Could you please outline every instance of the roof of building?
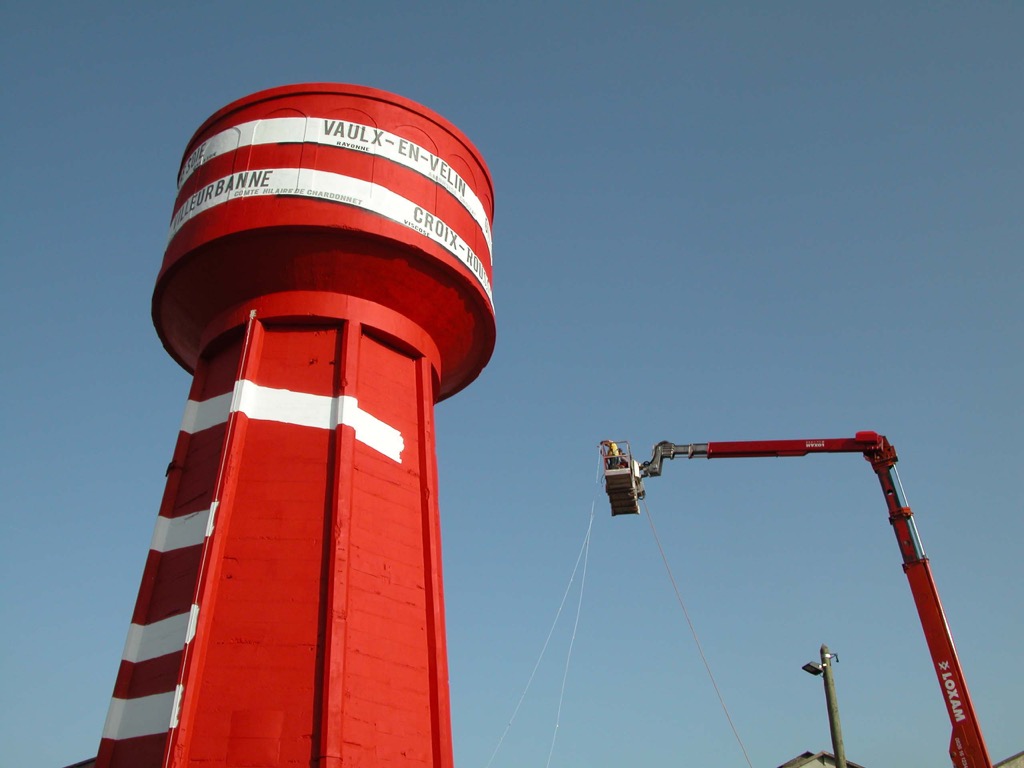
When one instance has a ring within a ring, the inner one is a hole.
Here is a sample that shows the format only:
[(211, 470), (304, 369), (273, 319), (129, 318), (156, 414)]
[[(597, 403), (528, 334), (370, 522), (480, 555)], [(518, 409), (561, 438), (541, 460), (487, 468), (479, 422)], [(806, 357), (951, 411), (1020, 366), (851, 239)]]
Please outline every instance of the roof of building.
[[(808, 751), (803, 753), (780, 766), (777, 768), (803, 768), (806, 766), (836, 766), (836, 761), (835, 756), (828, 752), (824, 752), (812, 753)], [(847, 760), (847, 764), (848, 768), (865, 768), (857, 763)]]
[(1009, 757), (1002, 761), (995, 764), (995, 768), (1024, 768), (1024, 751), (1023, 751)]

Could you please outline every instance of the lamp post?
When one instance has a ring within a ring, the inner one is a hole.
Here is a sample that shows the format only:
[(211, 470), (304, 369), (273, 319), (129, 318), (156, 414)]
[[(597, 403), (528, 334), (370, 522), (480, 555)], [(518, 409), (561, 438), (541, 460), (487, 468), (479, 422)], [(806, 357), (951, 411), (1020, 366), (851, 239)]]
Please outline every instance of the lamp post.
[(802, 669), (810, 674), (823, 676), (826, 702), (827, 706), (833, 750), (837, 768), (847, 768), (842, 736), (838, 706), (836, 698), (834, 680), (832, 672), (832, 659), (838, 661), (838, 657), (829, 651), (827, 645), (823, 644), (820, 649), (821, 663), (811, 662), (803, 665)]

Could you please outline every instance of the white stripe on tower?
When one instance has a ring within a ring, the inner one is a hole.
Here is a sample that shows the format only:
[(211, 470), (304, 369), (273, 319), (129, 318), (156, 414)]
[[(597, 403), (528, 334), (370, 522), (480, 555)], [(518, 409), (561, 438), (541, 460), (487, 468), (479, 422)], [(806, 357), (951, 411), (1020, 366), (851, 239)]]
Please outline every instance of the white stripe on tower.
[(151, 550), (161, 553), (196, 545), (201, 544), (212, 529), (214, 516), (210, 508), (179, 517), (171, 518), (158, 516), (151, 544)]
[(135, 663), (153, 659), (182, 650), (193, 637), (200, 606), (193, 604), (189, 612), (144, 625), (131, 624), (122, 659)]
[(236, 402), (235, 409), (251, 419), (324, 429), (333, 429), (340, 424), (354, 428), (356, 440), (400, 463), (404, 444), (401, 432), (361, 409), (356, 398), (348, 396), (331, 397), (260, 386), (248, 380), (239, 380), (235, 386), (235, 392), (223, 394), (203, 401), (188, 401), (181, 431), (191, 434), (225, 422), (232, 409), (232, 401)]
[(187, 403), (180, 431), (191, 435), (225, 422), (230, 411), (233, 393), (228, 392), (202, 401), (194, 401), (190, 399)]
[(177, 690), (126, 700), (113, 698), (101, 737), (117, 740), (164, 733), (170, 729), (175, 718), (175, 704), (178, 694)]

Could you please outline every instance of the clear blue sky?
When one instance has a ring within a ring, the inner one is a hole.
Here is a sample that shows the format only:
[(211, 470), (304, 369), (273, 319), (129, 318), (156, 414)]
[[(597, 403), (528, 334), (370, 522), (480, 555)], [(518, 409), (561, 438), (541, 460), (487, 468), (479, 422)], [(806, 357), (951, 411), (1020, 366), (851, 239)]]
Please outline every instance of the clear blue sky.
[[(745, 766), (672, 591), (646, 518), (611, 519), (596, 477), (598, 440), (627, 439), (644, 455), (655, 442), (848, 436), (864, 428), (886, 433), (901, 452), (901, 469), (994, 760), (1024, 749), (1022, 445), (1024, 177), (1024, 5), (1016, 3), (542, 3), (506, 3), (97, 3), (7, 2), (0, 14), (4, 159), (0, 235), (2, 394), (0, 585), (0, 765), (54, 768), (95, 754), (190, 380), (161, 349), (149, 318), (150, 293), (162, 257), (180, 157), (193, 130), (214, 110), (252, 91), (292, 82), (339, 81), (380, 87), (421, 102), (457, 124), (479, 147), (494, 175), (497, 352), (478, 382), (437, 408), (454, 750), (459, 768), (485, 767), (526, 684), (562, 597), (596, 501), (585, 589), (551, 766)], [(874, 474), (859, 457), (669, 463), (662, 478), (648, 482), (648, 506), (715, 676), (754, 766), (771, 768), (805, 750), (830, 749), (821, 684), (799, 670), (824, 641), (841, 655), (836, 672), (848, 757), (871, 768), (946, 764), (949, 727)], [(577, 599), (573, 590), (529, 693), (492, 767), (543, 766), (549, 753)]]

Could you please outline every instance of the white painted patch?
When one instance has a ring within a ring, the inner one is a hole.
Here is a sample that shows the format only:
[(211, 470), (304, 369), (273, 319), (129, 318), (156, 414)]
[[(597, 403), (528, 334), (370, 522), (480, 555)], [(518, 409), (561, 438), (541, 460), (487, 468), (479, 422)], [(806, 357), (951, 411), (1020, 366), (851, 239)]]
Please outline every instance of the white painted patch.
[(201, 544), (208, 534), (212, 517), (209, 509), (183, 516), (172, 518), (158, 516), (151, 544), (151, 549), (161, 553), (196, 545)]
[(197, 604), (193, 604), (190, 611), (188, 624), (184, 644), (187, 646), (195, 636), (198, 621), (199, 607)]
[(328, 429), (332, 428), (331, 413), (333, 398), (329, 397), (260, 386), (246, 380), (239, 380), (235, 386), (237, 396), (235, 409), (247, 415), (250, 419), (272, 421), (301, 426)]
[(187, 402), (181, 427), (181, 431), (190, 434), (196, 433), (225, 422), (230, 409), (232, 393), (228, 392), (222, 395), (211, 398), (204, 401), (195, 401), (191, 400)]
[(217, 510), (219, 506), (219, 501), (212, 501), (209, 513), (207, 527), (205, 535), (208, 537), (213, 533), (216, 515)]
[(260, 386), (248, 380), (237, 381), (234, 391), (200, 402), (188, 401), (182, 430), (189, 433), (214, 426), (226, 421), (230, 410), (235, 410), (254, 420), (268, 421), (322, 429), (335, 429), (340, 423), (354, 429), (357, 440), (399, 463), (404, 446), (404, 439), (401, 432), (360, 408), (356, 398), (348, 396), (331, 397)]
[(390, 426), (359, 407), (356, 398), (346, 396), (336, 397), (337, 407), (332, 425), (334, 429), (340, 422), (355, 429), (356, 439), (401, 464), (401, 453), (404, 448), (404, 440), (400, 431)]
[(176, 687), (172, 704), (171, 715), (170, 728), (176, 728), (179, 724), (180, 713), (183, 691), (183, 685), (179, 684)]
[(118, 740), (163, 733), (171, 727), (173, 710), (176, 692), (172, 691), (164, 693), (130, 699), (112, 698), (102, 735), (103, 738)]
[(189, 612), (161, 620), (147, 625), (131, 624), (129, 630), (123, 655), (124, 660), (135, 663), (153, 659), (182, 650), (188, 641), (198, 612), (198, 606), (194, 605)]

